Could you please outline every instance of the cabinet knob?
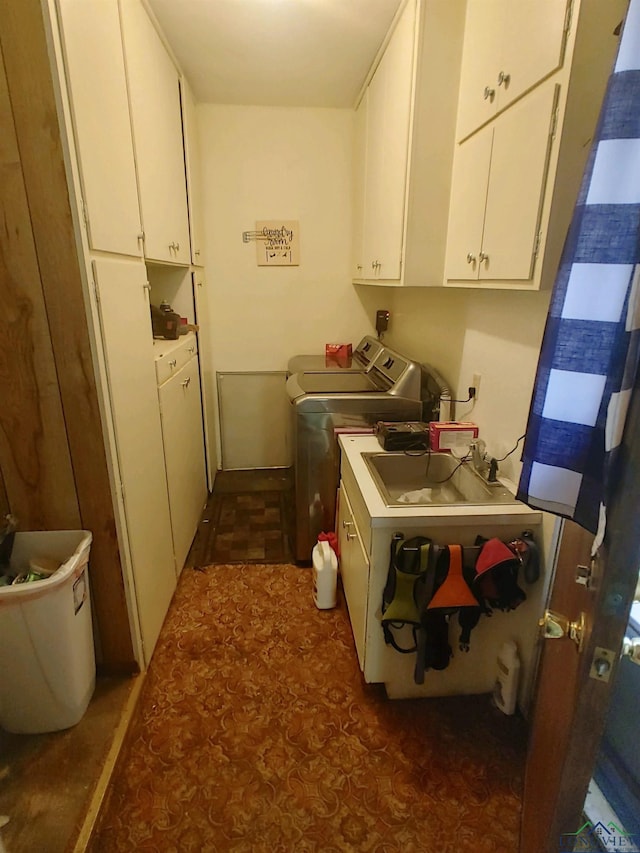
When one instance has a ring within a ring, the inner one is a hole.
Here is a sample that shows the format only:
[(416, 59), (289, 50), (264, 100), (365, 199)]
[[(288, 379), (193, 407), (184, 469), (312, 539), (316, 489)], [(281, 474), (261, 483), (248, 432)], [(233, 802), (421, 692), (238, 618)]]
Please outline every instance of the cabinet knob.
[(487, 85), (484, 90), (484, 100), (489, 100), (492, 102), (494, 98), (495, 94), (495, 89), (491, 88)]
[(175, 248), (176, 252), (179, 252), (180, 248), (180, 244), (179, 243), (175, 243)]
[(352, 540), (357, 538), (357, 533), (351, 533), (347, 532), (346, 536), (347, 540)]
[(489, 260), (489, 255), (483, 252), (479, 252), (479, 262), (481, 263), (490, 261)]
[(356, 268), (358, 269), (356, 270), (362, 270), (363, 267), (362, 264), (358, 264)]
[(470, 252), (471, 253), (468, 253), (466, 257), (468, 265), (469, 264), (473, 264), (477, 261), (476, 255), (475, 255)]
[(497, 80), (498, 86), (504, 85), (506, 89), (510, 82), (510, 74), (500, 71)]
[(352, 522), (345, 520), (343, 520), (342, 524), (344, 529), (347, 530), (351, 526)]
[(177, 364), (177, 360), (175, 359), (173, 359), (168, 362), (170, 368), (175, 368)]
[(182, 381), (182, 387), (186, 388), (185, 389), (189, 387), (191, 379), (191, 377), (187, 377), (186, 379)]
[(195, 250), (194, 253), (195, 256), (199, 256), (200, 254), (200, 250)]

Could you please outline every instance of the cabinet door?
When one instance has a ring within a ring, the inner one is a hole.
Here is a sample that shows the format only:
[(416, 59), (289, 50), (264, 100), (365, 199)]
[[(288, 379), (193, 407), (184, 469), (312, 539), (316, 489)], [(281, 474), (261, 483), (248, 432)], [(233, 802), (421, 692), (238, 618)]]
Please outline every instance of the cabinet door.
[(343, 485), (341, 485), (338, 523), (340, 554), (340, 573), (360, 667), (364, 672), (365, 662), (365, 645), (369, 579), (369, 561), (357, 530), (352, 509)]
[(557, 86), (548, 84), (535, 90), (496, 119), (495, 126), (482, 246), (486, 261), (480, 265), (479, 279), (528, 279), (532, 276), (552, 135), (552, 122), (557, 100)]
[(461, 71), (456, 138), (463, 139), (475, 129), (493, 117), (495, 113), (497, 92), (496, 77), (500, 60), (503, 38), (505, 11), (509, 0), (468, 0)]
[(205, 448), (207, 481), (209, 489), (212, 492), (218, 465), (214, 426), (216, 422), (216, 398), (215, 375), (208, 296), (208, 286), (202, 268), (192, 273), (195, 313), (195, 322), (199, 325), (198, 338), (198, 355), (200, 367), (200, 380)]
[(203, 213), (202, 182), (200, 162), (200, 153), (195, 102), (191, 89), (183, 78), (180, 82), (183, 106), (185, 155), (187, 182), (189, 218), (191, 245), (191, 260), (194, 265), (202, 266), (205, 262), (203, 242)]
[(364, 253), (363, 238), (367, 152), (366, 144), (368, 92), (366, 90), (355, 114), (353, 157), (353, 173), (354, 177), (353, 190), (353, 220), (352, 273), (354, 278), (361, 279), (364, 275)]
[(445, 275), (447, 280), (477, 280), (482, 242), (493, 135), (493, 129), (489, 126), (458, 145), (455, 154), (454, 159), (447, 242), (445, 261)]
[(456, 138), (463, 139), (560, 67), (563, 63), (567, 29), (569, 0), (469, 0), (465, 29)]
[(400, 278), (402, 256), (407, 174), (409, 130), (411, 111), (414, 52), (415, 3), (409, 1), (399, 20), (370, 85), (367, 122), (367, 150), (364, 241), (364, 272), (366, 277), (394, 280)]
[(494, 81), (498, 92), (498, 108), (503, 109), (550, 74), (562, 66), (567, 32), (567, 10), (571, 0), (519, 0), (506, 3), (506, 14), (500, 66)]
[(379, 244), (380, 222), (384, 201), (383, 191), (384, 181), (384, 148), (382, 138), (382, 129), (384, 122), (384, 105), (385, 87), (383, 58), (367, 88), (366, 131), (366, 158), (363, 227), (363, 247), (362, 254), (364, 263), (363, 278), (372, 279), (377, 277), (377, 253)]
[(140, 216), (126, 80), (117, 0), (58, 0), (58, 6), (65, 65), (85, 208), (89, 246), (93, 249), (128, 255), (142, 255)]
[(121, 0), (125, 54), (130, 96), (143, 227), (145, 236), (144, 244), (145, 256), (150, 260), (188, 264), (190, 260), (190, 249), (179, 82), (178, 73), (156, 30), (139, 0)]
[(207, 495), (202, 424), (202, 411), (197, 358), (193, 357), (179, 372), (160, 387), (159, 394), (164, 451), (176, 566), (178, 573), (182, 570), (200, 519)]
[(146, 661), (150, 659), (176, 584), (176, 580), (164, 459), (145, 271), (144, 263), (117, 259), (101, 258), (93, 261), (93, 271), (99, 296), (100, 317), (120, 475), (122, 481), (128, 543), (131, 560), (137, 608)]

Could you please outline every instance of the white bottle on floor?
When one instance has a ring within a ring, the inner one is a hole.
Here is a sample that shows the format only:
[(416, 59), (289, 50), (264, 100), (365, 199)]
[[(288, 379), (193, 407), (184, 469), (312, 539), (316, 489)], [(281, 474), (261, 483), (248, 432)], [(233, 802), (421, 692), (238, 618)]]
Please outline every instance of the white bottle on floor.
[(336, 603), (337, 571), (337, 558), (328, 541), (319, 541), (313, 549), (312, 554), (312, 565), (314, 589), (314, 600), (318, 609), (329, 609), (335, 607)]
[(504, 714), (511, 715), (515, 712), (516, 706), (520, 666), (520, 662), (516, 643), (512, 641), (505, 641), (501, 648), (497, 660), (497, 674), (493, 694), (494, 703)]

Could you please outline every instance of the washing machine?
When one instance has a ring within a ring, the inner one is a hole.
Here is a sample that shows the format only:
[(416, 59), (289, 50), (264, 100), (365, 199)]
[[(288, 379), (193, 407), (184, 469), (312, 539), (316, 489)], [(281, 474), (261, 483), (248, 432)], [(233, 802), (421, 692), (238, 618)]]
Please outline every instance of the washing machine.
[(288, 378), (286, 386), (291, 408), (294, 464), (295, 517), (293, 537), (294, 558), (301, 564), (308, 563), (319, 533), (333, 531), (335, 527), (336, 500), (340, 464), (337, 436), (338, 432), (371, 433), (378, 421), (426, 421), (438, 419), (440, 397), (449, 393), (448, 387), (438, 372), (429, 366), (412, 361), (386, 347), (367, 372), (324, 373), (320, 372), (298, 372)]
[(367, 372), (383, 348), (382, 342), (371, 336), (364, 336), (353, 352), (351, 357), (342, 364), (324, 355), (296, 355), (289, 360), (287, 368), (288, 376), (300, 372), (344, 373), (349, 372)]

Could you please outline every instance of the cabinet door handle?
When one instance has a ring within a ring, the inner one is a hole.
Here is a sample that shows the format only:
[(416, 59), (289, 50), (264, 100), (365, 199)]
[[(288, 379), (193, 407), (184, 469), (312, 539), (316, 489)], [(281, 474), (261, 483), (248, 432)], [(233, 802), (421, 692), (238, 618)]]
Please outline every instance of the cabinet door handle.
[(510, 82), (510, 74), (500, 71), (497, 80), (498, 86), (504, 85), (506, 89)]
[(495, 89), (492, 88), (488, 86), (486, 86), (484, 90), (484, 100), (489, 100), (492, 102), (494, 98), (495, 94)]
[(466, 257), (467, 263), (469, 264), (473, 264), (477, 261), (476, 255), (475, 255), (470, 252), (469, 252)]
[(187, 377), (186, 379), (182, 381), (182, 385), (185, 389), (189, 387), (191, 381), (191, 377)]

